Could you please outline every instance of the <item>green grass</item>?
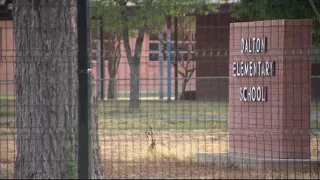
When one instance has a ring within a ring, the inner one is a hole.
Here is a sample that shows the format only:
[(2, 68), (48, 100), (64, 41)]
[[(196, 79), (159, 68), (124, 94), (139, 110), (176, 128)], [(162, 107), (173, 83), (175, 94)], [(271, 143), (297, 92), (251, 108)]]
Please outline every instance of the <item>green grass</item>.
[(15, 123), (12, 121), (6, 122), (8, 121), (0, 121), (0, 135), (4, 135), (2, 134), (9, 135), (15, 135), (16, 133)]
[(140, 111), (135, 113), (131, 113), (129, 107), (129, 101), (121, 100), (115, 101), (110, 100), (104, 101), (99, 103), (99, 109), (101, 117), (102, 118), (111, 116), (117, 118), (117, 117), (126, 115), (127, 117), (141, 115), (141, 114), (145, 115), (147, 113), (148, 117), (157, 116), (169, 116), (173, 119), (177, 119), (177, 116), (182, 117), (184, 116), (189, 117), (191, 116), (196, 117), (208, 117), (208, 121), (213, 116), (219, 119), (219, 116), (223, 117), (227, 116), (228, 110), (228, 106), (226, 102), (210, 101), (174, 101), (170, 102), (158, 100), (150, 101), (141, 101), (140, 107)]
[(314, 111), (320, 111), (320, 102), (316, 102), (314, 100), (311, 104), (311, 110)]
[(10, 95), (8, 96), (0, 95), (0, 117), (14, 116), (15, 112), (15, 101), (14, 96), (10, 96)]
[[(157, 91), (156, 93), (152, 92), (153, 93), (147, 92), (143, 93), (143, 92), (138, 95), (141, 97), (157, 97), (155, 98), (159, 97), (159, 93)], [(118, 93), (118, 97), (121, 98), (128, 98), (130, 97), (130, 93), (123, 92), (119, 92), (121, 93)], [(165, 91), (163, 95), (166, 97), (168, 95), (165, 93)], [(178, 93), (178, 97), (180, 97), (182, 93)], [(174, 92), (171, 93), (174, 94)]]
[(10, 100), (14, 100), (15, 96), (12, 94), (0, 94), (0, 100), (4, 100), (9, 99)]
[[(146, 129), (149, 123), (155, 128), (161, 130), (175, 129), (184, 130), (207, 129), (227, 129), (228, 104), (224, 101), (176, 101), (168, 102), (164, 100), (149, 100), (141, 101), (141, 107), (139, 112), (131, 113), (129, 107), (129, 100), (118, 100), (117, 102), (113, 100), (106, 100), (104, 101), (99, 101), (99, 111), (100, 125), (105, 129), (116, 129), (120, 130), (133, 129)], [(13, 117), (15, 113), (15, 104), (14, 97), (11, 95), (6, 96), (1, 94), (0, 99), (0, 118)], [(311, 122), (311, 129), (316, 130), (320, 130), (320, 122)], [(320, 111), (320, 103), (318, 104), (312, 101), (312, 111)]]
[(320, 130), (320, 122), (318, 121), (312, 121), (310, 125), (310, 129), (313, 130)]
[[(161, 121), (157, 120), (145, 120), (147, 119), (133, 120), (127, 119), (125, 120), (99, 120), (99, 129), (107, 134), (111, 133), (112, 134), (117, 131), (121, 131), (134, 130), (144, 131), (149, 130), (149, 125), (153, 126), (151, 127), (156, 131), (175, 130), (218, 130), (227, 131), (227, 122), (225, 121), (217, 122), (219, 121), (204, 121), (188, 120), (190, 121), (172, 120)], [(12, 121), (8, 122), (4, 121), (0, 121), (0, 133), (15, 133), (15, 123)]]
[(140, 120), (133, 119), (135, 120), (129, 119), (124, 119), (120, 120), (100, 120), (99, 123), (99, 128), (105, 130), (108, 134), (108, 132), (128, 130), (149, 130), (149, 125), (151, 125), (153, 129), (157, 131), (170, 130), (222, 130), (226, 131), (227, 129), (227, 121), (215, 121), (209, 120), (211, 121), (199, 120), (201, 121), (193, 120), (156, 120), (138, 119)]
[[(159, 95), (159, 93), (140, 93), (139, 96), (142, 97), (158, 97)], [(118, 97), (121, 98), (129, 98), (130, 97), (130, 93), (120, 92), (119, 94), (118, 92)]]

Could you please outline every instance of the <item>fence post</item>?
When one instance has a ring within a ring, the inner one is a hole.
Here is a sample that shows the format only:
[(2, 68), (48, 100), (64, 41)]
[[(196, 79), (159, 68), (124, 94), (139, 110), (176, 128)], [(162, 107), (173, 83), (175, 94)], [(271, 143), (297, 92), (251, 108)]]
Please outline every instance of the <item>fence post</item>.
[(90, 150), (89, 123), (89, 62), (89, 58), (88, 54), (89, 44), (88, 28), (89, 10), (89, 0), (77, 0), (77, 24), (78, 62), (78, 80), (79, 84), (78, 99), (79, 106), (78, 111), (78, 179), (91, 179), (90, 164)]
[(100, 69), (101, 75), (100, 73), (101, 77), (100, 75), (101, 81), (101, 100), (104, 100), (104, 86), (105, 86), (104, 84), (105, 80), (104, 82), (105, 76), (104, 78), (105, 72), (105, 58), (104, 53), (105, 55), (104, 46), (104, 36), (103, 23), (103, 19), (104, 18), (100, 17), (100, 44), (101, 42), (100, 46), (102, 47), (100, 47), (101, 53), (100, 51), (101, 55), (101, 65)]
[(168, 16), (167, 19), (167, 60), (168, 58), (167, 63), (167, 84), (168, 82), (167, 87), (167, 94), (168, 102), (172, 101), (171, 100), (171, 16)]
[(175, 68), (174, 66), (175, 70), (174, 70), (175, 72), (175, 100), (178, 100), (178, 19), (176, 15), (174, 18), (175, 34), (175, 61), (174, 59)]
[(116, 107), (116, 112), (118, 112), (119, 108), (118, 93), (117, 83), (117, 79), (115, 78), (111, 80), (114, 81), (115, 87), (114, 85), (115, 91), (115, 99), (114, 97), (115, 101)]
[(163, 53), (163, 47), (164, 49), (163, 45), (162, 40), (163, 42), (163, 36), (162, 29), (159, 33), (159, 41), (160, 39), (159, 48), (159, 52), (160, 50), (159, 57), (159, 69), (160, 79), (160, 83), (159, 98), (162, 99), (163, 99), (163, 59), (164, 57), (162, 51)]

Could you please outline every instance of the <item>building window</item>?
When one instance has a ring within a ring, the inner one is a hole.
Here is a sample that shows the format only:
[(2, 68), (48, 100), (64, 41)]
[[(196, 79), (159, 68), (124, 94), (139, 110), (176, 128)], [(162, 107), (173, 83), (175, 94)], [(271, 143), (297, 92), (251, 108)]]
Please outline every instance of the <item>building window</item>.
[(185, 49), (185, 45), (182, 43), (178, 43), (177, 46), (177, 50), (184, 51)]
[(157, 53), (149, 53), (149, 61), (158, 61), (159, 59), (159, 54)]
[(149, 43), (149, 50), (156, 51), (160, 50), (159, 49), (159, 43)]

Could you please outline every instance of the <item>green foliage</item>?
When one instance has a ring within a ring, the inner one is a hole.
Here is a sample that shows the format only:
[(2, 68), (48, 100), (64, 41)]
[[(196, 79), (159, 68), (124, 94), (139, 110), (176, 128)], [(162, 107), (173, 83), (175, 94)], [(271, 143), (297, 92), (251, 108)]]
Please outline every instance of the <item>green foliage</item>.
[[(232, 9), (233, 15), (234, 17), (238, 18), (242, 15), (246, 14), (251, 20), (261, 20), (282, 19), (311, 19), (313, 22), (313, 45), (320, 45), (320, 35), (319, 22), (318, 22), (310, 4), (308, 0), (241, 0), (240, 3), (235, 3)], [(315, 1), (315, 5), (318, 10), (320, 9), (320, 5), (319, 1)]]
[[(145, 33), (150, 33), (149, 30), (165, 26), (166, 17), (171, 16), (185, 15), (194, 12), (207, 14), (216, 8), (213, 6), (205, 6), (210, 3), (210, 0), (97, 0), (95, 1), (91, 1), (91, 14), (91, 18), (100, 18), (103, 20), (104, 28), (107, 31), (120, 32), (123, 42), (129, 66), (138, 69), (135, 66), (140, 64), (140, 59), (143, 41)], [(132, 96), (130, 106), (131, 110), (135, 109), (139, 109), (138, 96), (132, 92), (138, 93), (139, 90), (134, 78), (130, 78)], [(132, 54), (132, 48), (129, 42), (129, 37), (133, 36), (136, 38), (134, 54)], [(95, 28), (95, 23), (92, 28)], [(140, 75), (136, 72), (135, 72), (138, 76)], [(134, 33), (136, 29), (137, 33)]]
[[(91, 17), (102, 17), (104, 22), (104, 28), (107, 30), (119, 31), (127, 27), (131, 30), (134, 29), (144, 28), (149, 29), (155, 28), (158, 24), (165, 25), (165, 17), (169, 15), (172, 16), (179, 16), (196, 11), (203, 14), (208, 14), (208, 12), (215, 11), (217, 7), (216, 5), (208, 5), (211, 0), (129, 0), (99, 0), (97, 1), (91, 1)], [(127, 17), (127, 20), (123, 18), (126, 13)]]
[(244, 13), (253, 19), (259, 20), (278, 19), (297, 19), (306, 18), (315, 19), (314, 14), (308, 0), (253, 0), (255, 1), (249, 0), (241, 0), (240, 3), (236, 3), (233, 8), (235, 17), (239, 17), (240, 15)]
[(64, 178), (69, 179), (77, 179), (77, 169), (75, 160), (74, 156), (74, 152), (70, 150), (72, 148), (68, 148), (68, 149), (65, 155), (65, 167)]

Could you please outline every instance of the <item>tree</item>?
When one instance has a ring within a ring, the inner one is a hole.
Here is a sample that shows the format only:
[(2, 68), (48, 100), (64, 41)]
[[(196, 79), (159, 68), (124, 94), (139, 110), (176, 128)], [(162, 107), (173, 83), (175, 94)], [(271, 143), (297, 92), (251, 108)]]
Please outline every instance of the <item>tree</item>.
[[(140, 60), (143, 40), (146, 32), (154, 27), (154, 24), (164, 24), (166, 16), (184, 15), (193, 11), (198, 10), (199, 13), (207, 13), (215, 9), (215, 6), (207, 6), (204, 9), (203, 7), (212, 1), (209, 0), (100, 0), (92, 2), (94, 5), (100, 7), (105, 7), (103, 12), (99, 11), (94, 12), (97, 14), (102, 14), (103, 16), (106, 29), (121, 30), (121, 33), (127, 59), (130, 69), (130, 108), (132, 112), (140, 107), (139, 99), (139, 82)], [(129, 43), (130, 31), (135, 31), (133, 38), (136, 38), (134, 51)]]
[[(97, 32), (93, 31), (92, 34), (94, 39), (101, 38), (101, 37), (102, 36), (103, 41), (104, 45), (102, 51), (104, 55), (104, 57), (100, 57), (105, 59), (106, 61), (107, 59), (108, 67), (109, 80), (108, 89), (108, 93), (107, 98), (110, 99), (114, 99), (115, 97), (115, 92), (117, 84), (116, 83), (116, 75), (118, 71), (119, 66), (121, 57), (121, 50), (122, 40), (121, 31), (119, 30), (112, 29), (103, 27), (102, 14), (104, 12), (104, 8), (102, 7), (97, 7), (95, 3), (92, 3), (91, 8), (93, 12), (91, 18), (94, 21), (90, 21), (91, 28), (97, 30)], [(95, 20), (99, 20), (98, 23), (93, 23), (97, 21)], [(98, 13), (93, 13), (95, 12), (100, 12)]]
[[(196, 69), (194, 61), (195, 61), (195, 51), (194, 53), (195, 47), (195, 43), (193, 42), (194, 38), (195, 30), (195, 18), (193, 17), (187, 17), (185, 16), (178, 19), (178, 31), (180, 31), (183, 38), (182, 37), (182, 42), (184, 49), (186, 52), (186, 54), (182, 54), (179, 50), (178, 52), (177, 50), (178, 62), (182, 68), (182, 70), (178, 70), (178, 72), (183, 78), (182, 93), (182, 97), (184, 96), (186, 89), (187, 84), (194, 73)], [(173, 62), (174, 66), (177, 64)]]
[(290, 1), (268, 0), (242, 0), (238, 3), (235, 3), (232, 9), (234, 17), (238, 18), (239, 17), (244, 14), (253, 20), (279, 19), (300, 19), (307, 18), (313, 20), (313, 45), (319, 45), (320, 41), (320, 31), (315, 29), (319, 28), (318, 27), (320, 22), (320, 17), (319, 13), (320, 3), (318, 2), (315, 4), (313, 0), (303, 0), (295, 1), (297, 0)]
[[(49, 179), (73, 178), (77, 178), (77, 130), (76, 121), (78, 117), (77, 102), (78, 79), (77, 76), (77, 38), (75, 30), (76, 22), (76, 0), (48, 0), (44, 1), (16, 0), (13, 3), (14, 40), (16, 51), (16, 69), (15, 73), (16, 89), (16, 99), (17, 155), (15, 163), (15, 179), (28, 178), (32, 179), (37, 178)], [(92, 143), (92, 152), (91, 156), (92, 162), (92, 178), (102, 178), (102, 173), (100, 165), (100, 160), (97, 127), (97, 109), (92, 109), (92, 128), (90, 132)], [(96, 101), (96, 97), (91, 96), (91, 107), (97, 107)]]
[[(177, 28), (177, 32), (178, 36), (180, 35), (182, 43), (181, 42), (183, 49), (184, 53), (178, 50), (176, 51), (177, 53), (177, 57), (178, 61), (179, 62), (175, 63), (176, 59), (172, 58), (171, 64), (175, 67), (177, 64), (178, 68), (178, 72), (183, 78), (183, 81), (181, 93), (182, 98), (184, 94), (185, 93), (187, 84), (194, 73), (196, 69), (194, 61), (195, 61), (195, 45), (194, 40), (195, 26), (196, 22), (195, 17), (189, 16), (179, 16), (177, 20), (178, 24)], [(166, 50), (167, 44), (167, 38), (162, 38), (164, 39), (160, 40), (163, 45), (162, 53), (165, 58), (167, 50), (167, 48)]]
[(105, 50), (108, 62), (108, 70), (109, 76), (108, 95), (108, 99), (114, 99), (115, 97), (115, 89), (117, 85), (116, 82), (116, 76), (118, 69), (121, 57), (121, 33), (116, 31), (111, 31), (111, 30), (107, 32), (106, 39), (107, 40)]

